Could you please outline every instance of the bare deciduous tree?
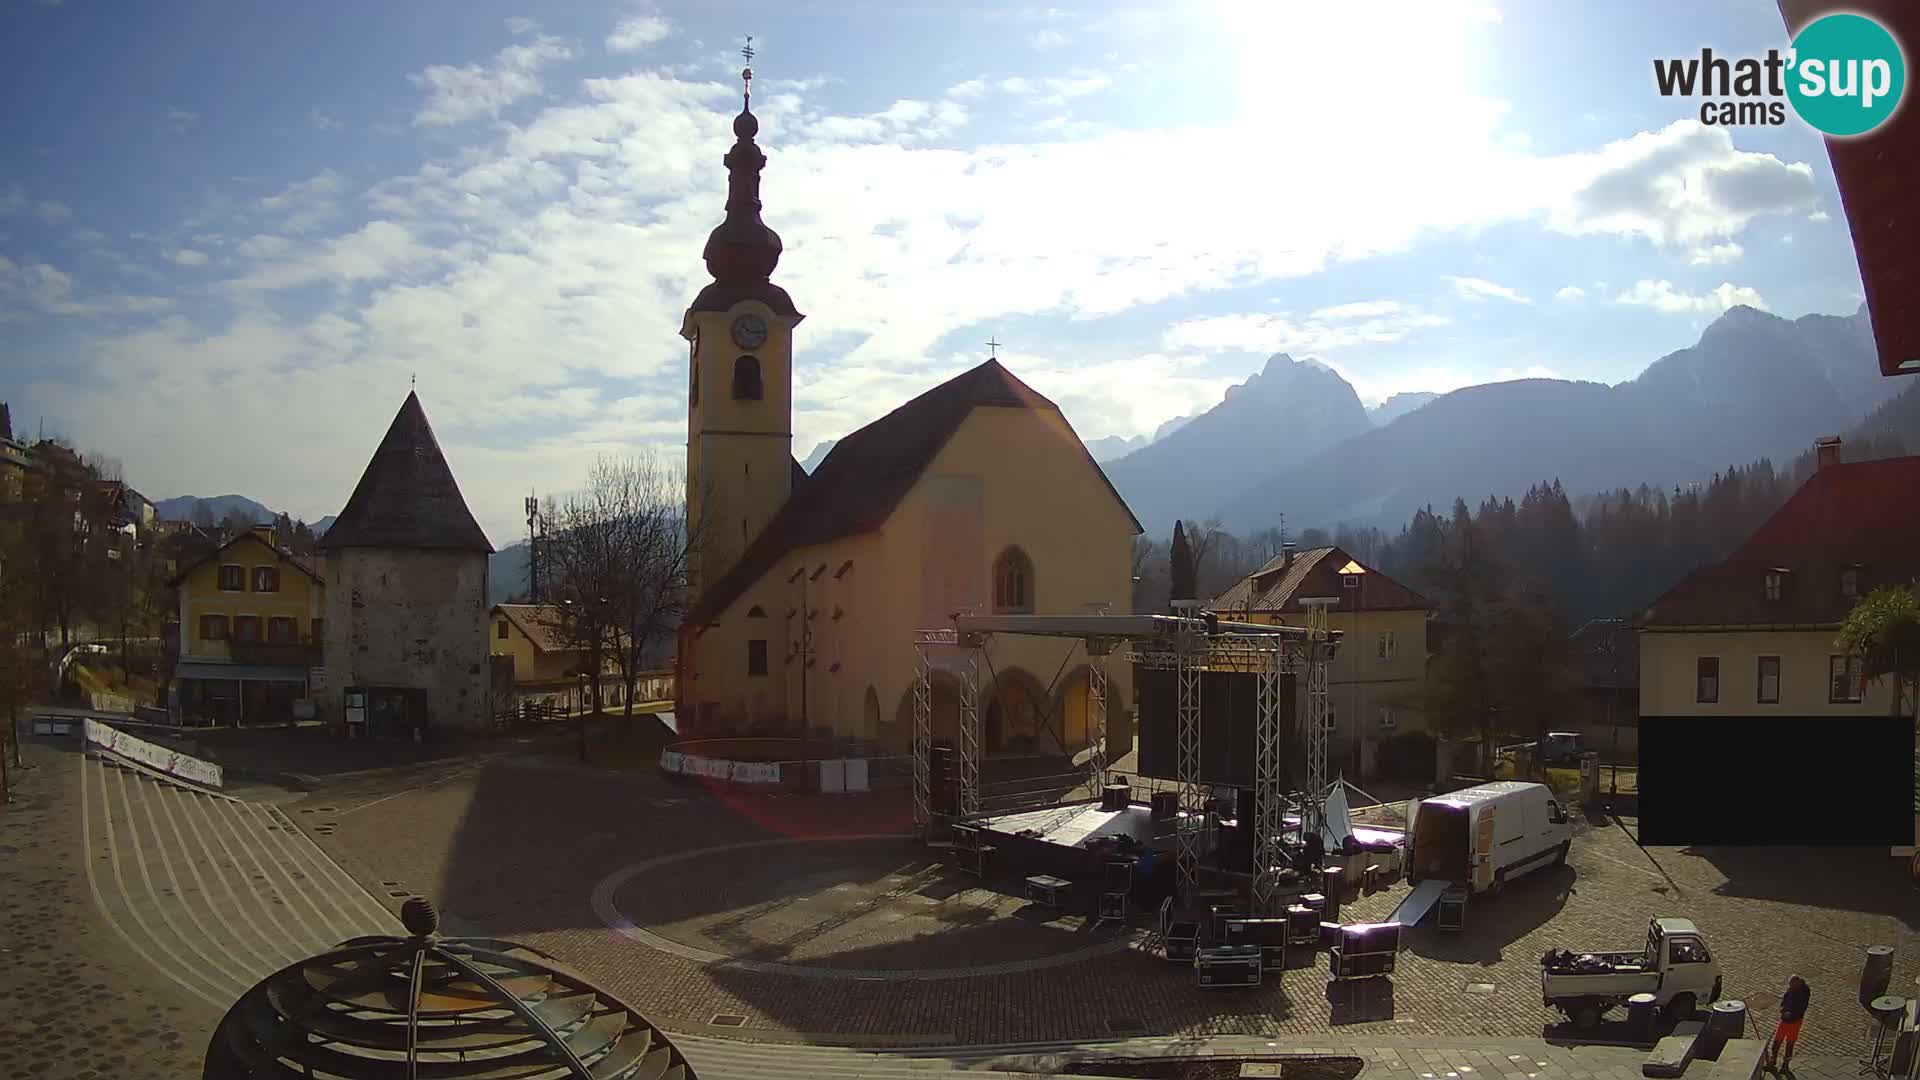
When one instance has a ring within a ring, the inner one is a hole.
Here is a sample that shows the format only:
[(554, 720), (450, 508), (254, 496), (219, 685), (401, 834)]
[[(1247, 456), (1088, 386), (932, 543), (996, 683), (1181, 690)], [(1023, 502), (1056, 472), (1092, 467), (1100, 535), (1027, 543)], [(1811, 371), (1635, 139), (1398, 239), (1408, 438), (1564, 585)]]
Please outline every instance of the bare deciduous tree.
[(630, 717), (638, 674), (662, 660), (686, 605), (688, 567), (700, 539), (688, 530), (684, 481), (650, 452), (631, 457), (601, 458), (591, 470), (585, 488), (561, 501), (550, 500), (546, 510), (547, 534), (542, 546), (542, 577), (563, 614), (556, 632), (574, 647), (588, 650), (594, 702), (600, 699), (600, 675), (608, 657), (619, 668), (626, 712)]

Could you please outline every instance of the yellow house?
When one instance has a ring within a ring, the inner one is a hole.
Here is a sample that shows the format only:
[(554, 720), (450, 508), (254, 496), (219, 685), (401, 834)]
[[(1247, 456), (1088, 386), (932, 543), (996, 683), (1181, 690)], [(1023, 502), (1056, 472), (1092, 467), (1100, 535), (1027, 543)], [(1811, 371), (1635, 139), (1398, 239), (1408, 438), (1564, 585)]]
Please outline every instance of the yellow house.
[(320, 666), (325, 586), (318, 559), (296, 556), (276, 544), (272, 527), (263, 525), (237, 535), (179, 573), (169, 584), (178, 591), (180, 648), (171, 683), (172, 710), (177, 718), (225, 723), (284, 723), (310, 711), (312, 670)]
[[(768, 280), (782, 250), (778, 236), (760, 221), (758, 122), (745, 110), (735, 121), (726, 219), (710, 236), (705, 259), (714, 280), (686, 311), (681, 333), (689, 342), (688, 520), (697, 548), (689, 573), (691, 606), (678, 635), (676, 658), (681, 731), (747, 729), (860, 737), (885, 750), (904, 750), (911, 740), (917, 630), (951, 626), (955, 612), (1083, 613), (1096, 606), (1128, 607), (1137, 523), (1058, 409), (992, 359), (942, 384), (841, 440), (810, 477), (793, 458), (791, 427), (793, 332), (802, 318), (785, 291)], [(1086, 659), (1077, 642), (997, 637), (987, 648), (978, 679), (985, 752), (1072, 752), (1087, 745)], [(944, 670), (933, 678), (936, 738), (956, 737), (958, 682)], [(1107, 709), (1116, 731), (1132, 696), (1129, 674), (1114, 664)]]
[(1258, 623), (1305, 626), (1312, 606), (1325, 607), (1328, 629), (1343, 633), (1342, 643), (1328, 669), (1329, 759), (1331, 768), (1362, 784), (1373, 770), (1379, 742), (1403, 732), (1424, 730), (1427, 726), (1422, 703), (1428, 658), (1427, 625), (1434, 610), (1433, 602), (1333, 545), (1296, 551), (1288, 543), (1282, 553), (1211, 600), (1211, 608), (1225, 618)]
[[(1916, 543), (1915, 491), (1920, 491), (1920, 457), (1841, 463), (1839, 439), (1821, 439), (1816, 445), (1818, 467), (1813, 476), (1724, 562), (1697, 570), (1656, 600), (1639, 621), (1640, 722), (1643, 728), (1683, 718), (1806, 719), (1887, 716), (1894, 706), (1892, 680), (1865, 681), (1859, 657), (1845, 655), (1834, 640), (1856, 600), (1878, 586), (1906, 584), (1920, 577), (1920, 543)], [(1904, 846), (1894, 853), (1911, 857), (1914, 848)]]
[[(496, 674), (496, 696), (509, 687), (516, 702), (539, 701), (574, 706), (581, 691), (580, 673), (590, 665), (590, 650), (569, 641), (561, 629), (564, 612), (557, 604), (496, 604), (490, 612), (489, 648)], [(625, 702), (618, 664), (609, 656), (602, 656), (601, 701), (609, 708)], [(635, 701), (660, 699), (656, 696), (640, 696)]]

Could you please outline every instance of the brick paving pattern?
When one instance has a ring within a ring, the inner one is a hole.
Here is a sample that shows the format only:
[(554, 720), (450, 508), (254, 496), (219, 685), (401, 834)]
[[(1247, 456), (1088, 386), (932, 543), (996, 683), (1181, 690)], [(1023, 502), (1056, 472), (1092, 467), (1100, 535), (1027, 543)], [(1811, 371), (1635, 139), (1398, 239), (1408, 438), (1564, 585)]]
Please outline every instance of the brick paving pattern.
[[(1863, 1024), (1853, 996), (1863, 950), (1874, 943), (1896, 947), (1896, 986), (1911, 989), (1920, 945), (1920, 903), (1895, 860), (1867, 851), (1640, 851), (1620, 828), (1591, 826), (1577, 841), (1568, 868), (1518, 880), (1499, 898), (1474, 904), (1464, 934), (1416, 929), (1391, 984), (1329, 986), (1322, 967), (1290, 971), (1278, 985), (1247, 994), (1203, 994), (1194, 989), (1192, 971), (1134, 953), (1030, 972), (913, 982), (816, 980), (704, 964), (645, 947), (614, 934), (595, 916), (588, 898), (606, 875), (654, 856), (776, 837), (874, 833), (907, 826), (908, 804), (897, 792), (837, 799), (720, 794), (680, 782), (502, 760), (470, 774), (342, 817), (321, 844), (364, 881), (393, 880), (433, 897), (460, 924), (520, 939), (565, 958), (670, 1028), (747, 1038), (789, 1032), (962, 1043), (1111, 1039), (1114, 1020), (1138, 1018), (1150, 1032), (1182, 1036), (1239, 1035), (1298, 1040), (1335, 1031), (1343, 1038), (1534, 1038), (1564, 1034), (1537, 995), (1537, 959), (1548, 947), (1636, 948), (1651, 916), (1691, 916), (1705, 929), (1726, 973), (1726, 995), (1749, 1000), (1757, 1018), (1768, 1017), (1789, 974), (1803, 973), (1816, 988), (1801, 1053), (1857, 1054)], [(838, 963), (900, 968), (904, 938), (918, 967), (949, 968), (975, 962), (972, 933), (894, 934), (847, 945)], [(756, 877), (748, 856), (680, 861), (666, 900), (705, 892), (719, 901)], [(842, 871), (857, 890), (885, 876), (851, 858), (813, 873), (806, 891), (831, 890)], [(1394, 888), (1348, 906), (1346, 920), (1383, 917), (1400, 896)], [(708, 1028), (716, 1013), (746, 1017), (738, 1027)], [(622, 894), (631, 918), (645, 905)], [(1467, 984), (1492, 984), (1492, 993), (1467, 993)], [(716, 902), (716, 920), (738, 915)]]
[(198, 1076), (205, 1046), (219, 1017), (215, 1011), (136, 956), (97, 915), (84, 866), (77, 750), (28, 741), (22, 751), (30, 770), (15, 775), (15, 802), (0, 808), (0, 1076), (13, 1080), (77, 1080)]

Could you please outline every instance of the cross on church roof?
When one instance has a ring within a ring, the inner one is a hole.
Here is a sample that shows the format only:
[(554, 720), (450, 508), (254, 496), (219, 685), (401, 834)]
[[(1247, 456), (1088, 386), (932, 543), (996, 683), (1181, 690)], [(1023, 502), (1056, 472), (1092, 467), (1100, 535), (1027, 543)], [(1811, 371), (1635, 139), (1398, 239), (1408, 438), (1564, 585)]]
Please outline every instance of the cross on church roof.
[(990, 359), (997, 359), (997, 348), (1003, 344), (991, 339), (987, 343), (990, 348)]

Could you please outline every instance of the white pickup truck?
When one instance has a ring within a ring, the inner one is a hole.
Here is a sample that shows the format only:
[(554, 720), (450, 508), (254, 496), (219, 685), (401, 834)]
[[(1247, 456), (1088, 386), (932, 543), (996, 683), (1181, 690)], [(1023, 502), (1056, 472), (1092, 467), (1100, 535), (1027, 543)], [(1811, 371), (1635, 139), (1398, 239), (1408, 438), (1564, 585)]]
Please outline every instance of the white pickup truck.
[(1565, 1013), (1581, 1030), (1596, 1027), (1607, 1010), (1640, 993), (1654, 994), (1657, 1004), (1675, 1019), (1689, 1018), (1700, 1003), (1717, 1000), (1721, 991), (1721, 971), (1703, 934), (1689, 919), (1657, 918), (1650, 921), (1646, 945), (1638, 952), (1576, 952), (1554, 949), (1543, 956), (1541, 979), (1543, 1003)]

